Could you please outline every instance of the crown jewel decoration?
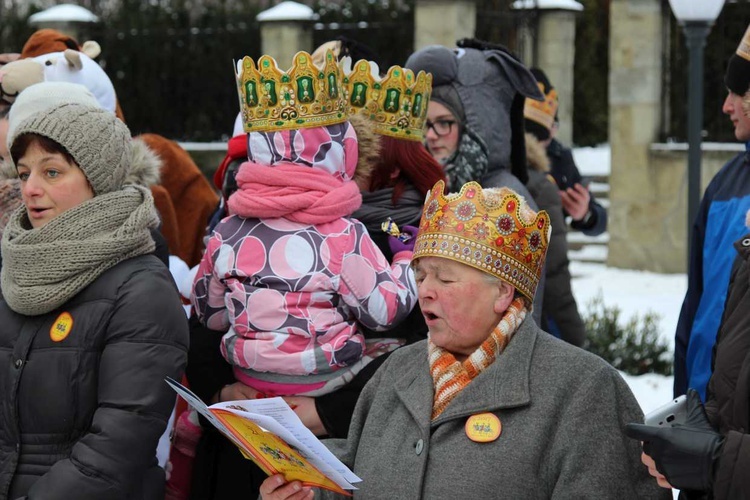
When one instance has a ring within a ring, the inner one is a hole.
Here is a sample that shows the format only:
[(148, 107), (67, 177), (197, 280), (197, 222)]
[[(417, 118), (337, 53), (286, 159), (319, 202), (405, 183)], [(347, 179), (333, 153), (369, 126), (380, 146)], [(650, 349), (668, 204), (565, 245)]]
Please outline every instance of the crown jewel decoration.
[(397, 66), (392, 66), (385, 77), (379, 78), (377, 63), (361, 60), (355, 64), (353, 69), (349, 69), (350, 61), (344, 61), (344, 94), (349, 115), (361, 114), (367, 117), (374, 125), (374, 131), (379, 134), (407, 140), (422, 141), (424, 136), (424, 127), (432, 85), (432, 75), (421, 71), (415, 76), (413, 71)]
[(511, 284), (528, 299), (532, 301), (543, 270), (551, 229), (549, 216), (545, 211), (533, 212), (523, 198), (508, 188), (484, 189), (474, 181), (465, 184), (458, 193), (444, 195), (444, 181), (438, 181), (427, 196), (412, 259), (423, 257), (442, 257), (465, 264), (495, 276)]
[(341, 70), (331, 50), (325, 54), (325, 64), (323, 68), (316, 66), (308, 53), (301, 51), (294, 56), (291, 68), (287, 71), (280, 70), (275, 60), (266, 54), (258, 60), (257, 68), (252, 58), (247, 56), (238, 62), (235, 74), (238, 90), (244, 132), (276, 131), (325, 126), (343, 122), (347, 119), (346, 108), (342, 84)]
[(554, 120), (559, 104), (557, 91), (553, 88), (548, 93), (544, 94), (544, 85), (538, 81), (537, 85), (545, 98), (542, 102), (529, 98), (525, 99), (524, 112), (524, 117), (538, 123), (550, 131), (553, 124)]

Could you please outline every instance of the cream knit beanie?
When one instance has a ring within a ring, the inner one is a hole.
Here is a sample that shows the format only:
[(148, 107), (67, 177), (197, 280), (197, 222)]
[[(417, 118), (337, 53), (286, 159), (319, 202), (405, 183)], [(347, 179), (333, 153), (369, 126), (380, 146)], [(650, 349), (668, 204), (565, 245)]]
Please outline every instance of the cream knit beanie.
[(53, 140), (65, 148), (70, 154), (86, 176), (96, 195), (119, 190), (129, 169), (132, 156), (131, 136), (128, 127), (111, 113), (95, 105), (68, 102), (63, 104), (56, 104), (48, 108), (29, 114), (24, 111), (24, 106), (39, 106), (34, 100), (24, 99), (27, 89), (19, 97), (13, 105), (9, 118), (9, 146), (23, 133), (35, 133)]
[(98, 107), (99, 105), (93, 94), (84, 85), (65, 82), (43, 82), (26, 87), (16, 101), (17, 105), (12, 106), (8, 115), (9, 125), (6, 138), (8, 150), (10, 149), (11, 141), (15, 136), (15, 127), (32, 115), (40, 111), (46, 110), (61, 104), (70, 103), (78, 103)]

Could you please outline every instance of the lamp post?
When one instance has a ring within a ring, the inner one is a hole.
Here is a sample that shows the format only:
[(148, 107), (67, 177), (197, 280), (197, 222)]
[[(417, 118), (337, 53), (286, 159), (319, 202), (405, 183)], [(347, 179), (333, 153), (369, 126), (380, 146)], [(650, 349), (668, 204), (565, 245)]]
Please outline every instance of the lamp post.
[(701, 167), (701, 134), (703, 123), (703, 94), (704, 50), (706, 38), (715, 20), (718, 16), (724, 4), (724, 0), (669, 0), (670, 6), (678, 22), (682, 26), (689, 52), (688, 119), (688, 248), (692, 237), (693, 224), (697, 214), (700, 201)]

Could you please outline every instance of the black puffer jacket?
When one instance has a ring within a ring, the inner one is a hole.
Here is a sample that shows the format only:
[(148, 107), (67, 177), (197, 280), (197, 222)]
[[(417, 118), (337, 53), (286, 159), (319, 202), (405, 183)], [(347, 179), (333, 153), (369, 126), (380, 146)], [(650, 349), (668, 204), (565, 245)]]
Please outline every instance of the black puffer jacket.
[(563, 340), (573, 345), (580, 347), (584, 344), (586, 337), (585, 325), (579, 313), (571, 285), (571, 275), (569, 270), (568, 249), (566, 234), (567, 230), (560, 196), (554, 182), (548, 173), (549, 163), (542, 145), (532, 135), (526, 134), (526, 151), (529, 168), (529, 179), (526, 186), (541, 210), (546, 210), (550, 218), (552, 231), (548, 247), (545, 264), (545, 285), (543, 290), (542, 317), (541, 329), (552, 333), (551, 322), (555, 325), (555, 329)]
[[(175, 393), (163, 382), (166, 375), (179, 379), (186, 363), (188, 336), (187, 321), (168, 270), (154, 255), (145, 255), (124, 261), (105, 272), (61, 308), (41, 316), (22, 316), (12, 311), (4, 301), (0, 301), (0, 499), (118, 500), (163, 498), (164, 474), (155, 459), (156, 447), (175, 401)], [(59, 320), (67, 312), (73, 323), (68, 332)]]
[[(577, 183), (583, 182), (583, 179), (575, 163), (571, 150), (565, 147), (557, 140), (553, 139), (547, 148), (547, 154), (551, 163), (551, 172), (560, 190), (572, 187)], [(574, 229), (579, 231), (588, 236), (596, 236), (601, 234), (606, 231), (608, 218), (606, 209), (591, 195), (589, 205), (590, 216), (585, 223), (582, 221), (572, 221), (570, 226)]]
[(713, 372), (708, 384), (706, 410), (710, 422), (726, 439), (715, 470), (713, 492), (707, 496), (687, 494), (685, 498), (741, 499), (750, 498), (750, 412), (750, 233), (735, 243), (738, 256), (735, 262), (721, 326), (714, 349)]

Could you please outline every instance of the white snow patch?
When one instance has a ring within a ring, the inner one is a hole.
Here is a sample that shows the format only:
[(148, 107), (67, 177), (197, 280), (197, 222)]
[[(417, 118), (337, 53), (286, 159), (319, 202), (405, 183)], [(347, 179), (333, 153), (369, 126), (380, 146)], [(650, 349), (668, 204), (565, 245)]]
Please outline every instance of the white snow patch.
[(583, 11), (584, 8), (582, 4), (574, 0), (517, 0), (511, 5), (515, 9), (559, 9), (577, 11)]
[(611, 152), (609, 144), (599, 145), (601, 146), (576, 148), (572, 150), (575, 163), (582, 176), (607, 176), (610, 174)]
[(315, 20), (316, 16), (312, 8), (297, 2), (291, 1), (284, 1), (275, 6), (260, 13), (256, 17), (256, 21), (285, 21), (308, 20)]
[(98, 22), (99, 18), (88, 10), (80, 6), (71, 4), (61, 4), (49, 8), (45, 10), (29, 16), (28, 23), (33, 24), (47, 22)]

